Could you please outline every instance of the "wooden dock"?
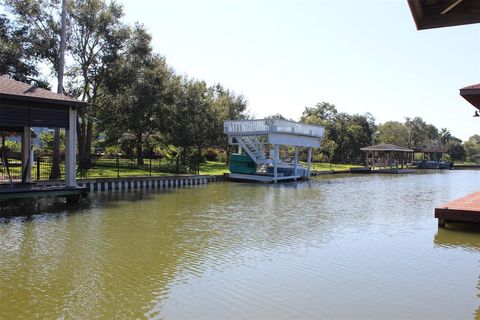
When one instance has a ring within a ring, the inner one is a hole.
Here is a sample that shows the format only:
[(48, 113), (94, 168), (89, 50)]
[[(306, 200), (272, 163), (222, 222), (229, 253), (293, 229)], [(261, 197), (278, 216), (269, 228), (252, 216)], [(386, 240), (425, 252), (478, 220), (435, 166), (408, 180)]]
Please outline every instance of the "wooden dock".
[(88, 195), (88, 190), (84, 187), (51, 186), (45, 187), (40, 187), (33, 184), (26, 184), (22, 185), (16, 184), (18, 185), (2, 185), (0, 188), (0, 203), (6, 200), (26, 198), (54, 197), (66, 197), (68, 203), (73, 203), (77, 202), (80, 197)]
[(438, 220), (438, 227), (445, 227), (445, 222), (467, 222), (480, 223), (480, 191), (452, 201), (435, 208), (435, 216)]

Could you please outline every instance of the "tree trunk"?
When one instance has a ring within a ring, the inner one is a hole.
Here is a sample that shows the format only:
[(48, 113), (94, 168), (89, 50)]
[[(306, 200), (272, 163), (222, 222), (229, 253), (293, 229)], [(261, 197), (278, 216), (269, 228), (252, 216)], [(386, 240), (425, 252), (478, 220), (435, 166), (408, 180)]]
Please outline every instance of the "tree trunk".
[(144, 165), (143, 152), (142, 134), (137, 134), (136, 145), (137, 165)]
[(232, 146), (228, 145), (225, 150), (226, 152), (226, 163), (228, 166), (230, 159), (229, 160), (231, 152), (231, 147)]
[(93, 120), (91, 119), (89, 119), (87, 123), (87, 129), (85, 143), (86, 161), (89, 169), (91, 166), (91, 156), (93, 132)]
[(79, 150), (79, 167), (82, 169), (88, 169), (90, 168), (89, 159), (87, 152), (86, 143), (86, 124), (85, 115), (84, 113), (82, 119), (84, 119), (81, 124), (77, 127), (78, 142)]
[(183, 165), (187, 165), (188, 156), (190, 152), (189, 147), (183, 147), (183, 149), (181, 153), (181, 164)]
[[(58, 79), (57, 93), (63, 94), (63, 85), (64, 67), (65, 61), (64, 57), (66, 45), (66, 21), (67, 7), (66, 0), (62, 0), (61, 28), (60, 39), (60, 44), (58, 62), (58, 74), (57, 81)], [(50, 179), (61, 179), (60, 160), (60, 129), (55, 127), (54, 132), (54, 137), (52, 161), (52, 166), (50, 174)]]
[(52, 166), (51, 171), (49, 177), (49, 179), (53, 180), (54, 179), (60, 179), (61, 177), (60, 162), (60, 129), (55, 127), (54, 132), (53, 150), (52, 159)]

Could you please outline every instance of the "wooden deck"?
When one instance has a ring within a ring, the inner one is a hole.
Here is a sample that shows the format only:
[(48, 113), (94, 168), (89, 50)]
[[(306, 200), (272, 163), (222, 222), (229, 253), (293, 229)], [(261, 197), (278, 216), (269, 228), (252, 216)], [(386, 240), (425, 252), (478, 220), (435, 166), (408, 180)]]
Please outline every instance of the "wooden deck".
[(25, 198), (35, 198), (55, 196), (58, 197), (66, 197), (68, 202), (77, 202), (79, 197), (84, 196), (88, 194), (88, 190), (84, 187), (51, 186), (37, 186), (34, 184), (20, 184), (8, 185), (4, 184), (0, 186), (0, 202), (5, 200)]
[(452, 201), (435, 208), (435, 216), (438, 220), (438, 227), (445, 227), (445, 222), (467, 222), (480, 223), (480, 191)]

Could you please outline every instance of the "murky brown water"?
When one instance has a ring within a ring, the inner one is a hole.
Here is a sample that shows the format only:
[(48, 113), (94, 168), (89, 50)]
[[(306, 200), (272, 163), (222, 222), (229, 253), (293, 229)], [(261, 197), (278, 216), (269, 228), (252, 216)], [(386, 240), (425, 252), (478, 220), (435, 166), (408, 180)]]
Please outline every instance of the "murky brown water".
[(54, 207), (46, 208), (51, 212), (28, 218), (0, 219), (0, 319), (132, 319), (136, 318), (175, 319), (467, 319), (480, 318), (480, 226), (450, 225), (438, 231), (432, 210), (437, 205), (480, 189), (480, 171), (455, 171), (439, 173), (392, 176), (341, 176), (316, 178), (308, 182), (273, 185), (229, 183), (220, 183), (168, 191), (127, 194), (93, 194), (87, 203), (63, 213)]

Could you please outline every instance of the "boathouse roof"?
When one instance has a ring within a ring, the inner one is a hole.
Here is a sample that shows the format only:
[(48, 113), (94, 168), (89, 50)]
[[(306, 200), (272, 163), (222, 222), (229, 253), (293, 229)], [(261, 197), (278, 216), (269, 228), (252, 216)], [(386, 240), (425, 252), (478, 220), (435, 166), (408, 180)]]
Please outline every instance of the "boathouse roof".
[(322, 138), (324, 133), (324, 128), (320, 126), (279, 119), (256, 119), (254, 120), (228, 120), (224, 121), (224, 133), (228, 135), (236, 135), (241, 134), (245, 135), (252, 134), (259, 134), (278, 133), (311, 137)]
[(480, 110), (480, 84), (475, 84), (460, 89), (460, 95), (473, 105), (475, 107)]
[(58, 94), (42, 88), (8, 78), (4, 76), (0, 76), (0, 130), (15, 132), (22, 132), (24, 127), (50, 127), (67, 128), (69, 125), (69, 108), (82, 108), (87, 106), (87, 103), (78, 100), (64, 95)]
[(362, 151), (372, 151), (391, 152), (413, 152), (414, 150), (407, 148), (391, 144), (378, 144), (376, 145), (369, 146), (365, 147), (359, 149)]
[(0, 104), (3, 105), (8, 100), (22, 101), (23, 105), (30, 103), (40, 103), (44, 106), (56, 106), (54, 105), (70, 106), (85, 107), (87, 103), (70, 97), (65, 95), (58, 94), (46, 89), (41, 88), (22, 82), (11, 79), (5, 76), (0, 76)]
[(480, 22), (480, 1), (476, 0), (459, 0), (455, 1), (437, 0), (407, 0), (415, 23), (418, 30), (436, 28), (478, 23)]

